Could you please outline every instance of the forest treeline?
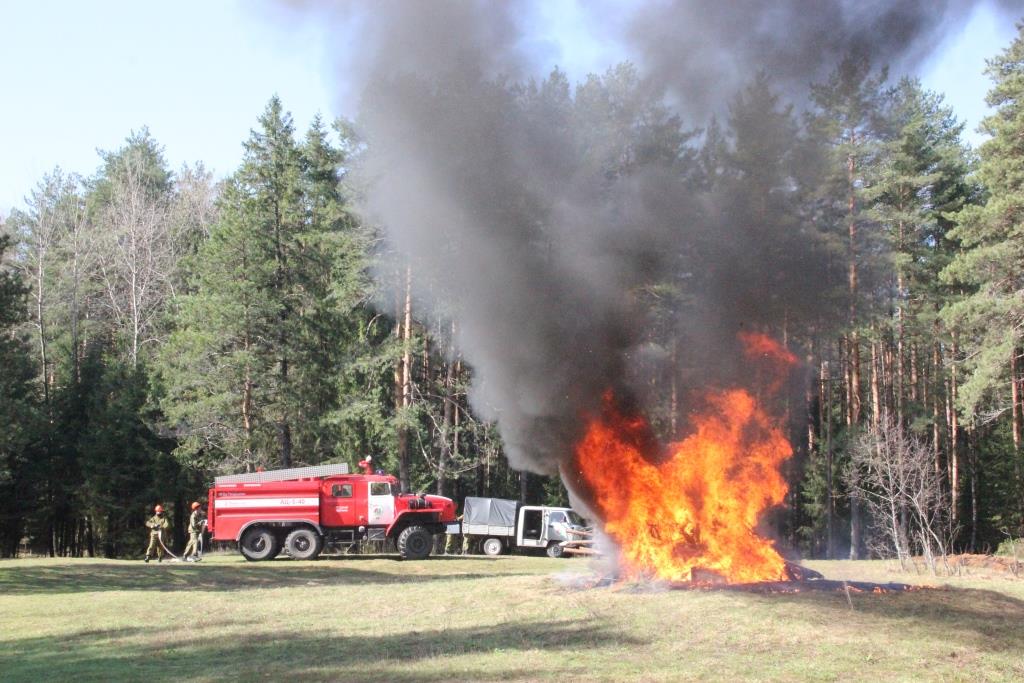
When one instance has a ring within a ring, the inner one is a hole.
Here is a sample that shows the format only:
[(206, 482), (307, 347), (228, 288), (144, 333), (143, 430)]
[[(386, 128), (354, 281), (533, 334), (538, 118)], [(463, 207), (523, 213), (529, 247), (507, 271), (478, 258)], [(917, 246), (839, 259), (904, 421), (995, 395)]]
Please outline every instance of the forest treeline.
[[(355, 171), (368, 144), (355, 124), (315, 120), (306, 132), (297, 132), (283, 102), (272, 98), (245, 142), (241, 167), (221, 182), (199, 164), (172, 171), (148, 130), (134, 132), (87, 177), (57, 169), (43, 177), (0, 227), (0, 554), (129, 556), (142, 550), (141, 519), (154, 502), (171, 504), (181, 530), (188, 501), (202, 497), (214, 474), (373, 458), (408, 489), (452, 496), (491, 495), (560, 504), (568, 500), (560, 481), (510, 470), (495, 425), (478, 419), (466, 398), (474, 373), (456, 349), (458, 315), (428, 315), (414, 306), (413, 287), (424, 287), (414, 261), (398, 255), (382, 230), (357, 214), (363, 179)], [(780, 294), (765, 301), (778, 311), (772, 333), (802, 357), (800, 389), (787, 410), (795, 456), (787, 471), (792, 491), (776, 523), (783, 542), (809, 556), (942, 556), (953, 551), (994, 549), (1003, 539), (1024, 533), (1024, 457), (1021, 452), (1024, 210), (1024, 36), (990, 61), (992, 115), (981, 125), (990, 138), (975, 152), (963, 141), (963, 127), (940, 97), (911, 78), (894, 83), (865, 56), (851, 55), (796, 108), (774, 91), (769, 74), (754, 75), (719, 121), (689, 122), (672, 113), (627, 63), (573, 87), (559, 70), (540, 83), (497, 83), (501, 106), (562, 113), (560, 125), (575, 126), (605, 147), (591, 151), (608, 174), (627, 175), (667, 161), (689, 191), (721, 206), (779, 276), (746, 284)], [(674, 349), (694, 278), (653, 283), (636, 297), (648, 314), (650, 341)], [(668, 376), (651, 422), (667, 438), (683, 427), (675, 414), (685, 367)], [(788, 274), (812, 272), (819, 305), (800, 310), (786, 304)], [(742, 262), (726, 276), (743, 279)]]

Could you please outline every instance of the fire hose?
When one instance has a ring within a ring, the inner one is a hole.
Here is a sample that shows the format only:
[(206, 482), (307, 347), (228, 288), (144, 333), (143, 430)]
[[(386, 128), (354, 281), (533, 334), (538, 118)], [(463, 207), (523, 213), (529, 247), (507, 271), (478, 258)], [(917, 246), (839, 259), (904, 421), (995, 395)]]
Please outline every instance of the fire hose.
[(177, 561), (181, 561), (181, 558), (170, 551), (170, 549), (164, 544), (162, 536), (162, 529), (157, 530), (159, 543), (163, 550), (175, 560)]
[[(199, 534), (198, 547), (195, 556), (201, 559), (203, 555), (203, 535), (205, 531), (207, 520), (202, 520), (202, 528)], [(158, 529), (158, 540), (160, 545), (167, 554), (177, 561), (183, 561), (183, 558), (176, 555), (164, 544), (162, 536), (162, 529)]]

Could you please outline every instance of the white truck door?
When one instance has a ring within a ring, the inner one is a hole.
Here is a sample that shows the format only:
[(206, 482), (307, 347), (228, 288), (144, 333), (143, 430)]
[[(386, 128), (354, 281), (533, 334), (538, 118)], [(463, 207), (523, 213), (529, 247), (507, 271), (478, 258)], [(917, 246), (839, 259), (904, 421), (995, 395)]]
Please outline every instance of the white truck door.
[(395, 512), (394, 500), (389, 482), (369, 482), (368, 495), (368, 525), (389, 525), (394, 520)]
[(520, 511), (517, 527), (517, 544), (524, 547), (544, 547), (548, 544), (545, 539), (546, 512), (542, 507), (523, 506)]
[(567, 531), (567, 518), (565, 512), (558, 510), (548, 511), (546, 526), (546, 541), (561, 541), (570, 540)]

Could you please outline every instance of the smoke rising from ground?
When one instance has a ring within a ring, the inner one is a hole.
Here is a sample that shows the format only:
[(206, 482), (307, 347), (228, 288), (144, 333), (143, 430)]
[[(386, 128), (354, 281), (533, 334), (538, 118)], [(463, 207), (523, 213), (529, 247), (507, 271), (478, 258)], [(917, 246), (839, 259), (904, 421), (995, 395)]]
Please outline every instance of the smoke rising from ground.
[[(584, 415), (595, 410), (609, 386), (647, 405), (651, 367), (667, 367), (674, 351), (693, 382), (724, 380), (737, 330), (776, 325), (781, 310), (810, 310), (820, 303), (822, 255), (795, 238), (782, 257), (766, 247), (758, 227), (738, 221), (728, 198), (702, 192), (687, 150), (686, 129), (706, 125), (706, 114), (723, 112), (740, 87), (762, 70), (776, 88), (795, 95), (827, 74), (850, 49), (871, 55), (874, 63), (907, 66), (922, 58), (948, 23), (965, 18), (971, 2), (822, 1), (646, 2), (629, 11), (620, 37), (637, 60), (639, 74), (619, 68), (575, 91), (558, 75), (535, 88), (515, 84), (554, 65), (538, 65), (523, 46), (530, 44), (526, 4), (475, 2), (374, 3), (372, 8), (343, 4), (326, 18), (355, 23), (355, 43), (343, 50), (345, 66), (365, 82), (359, 125), (367, 140), (365, 217), (380, 224), (412, 271), (417, 305), (456, 319), (459, 348), (476, 372), (470, 400), (478, 414), (497, 420), (512, 466), (552, 475), (570, 454)], [(675, 330), (653, 342), (658, 324)], [(389, 275), (381, 283), (393, 289), (402, 280)], [(783, 229), (789, 216), (764, 221)], [(668, 310), (663, 320), (652, 317), (651, 309)], [(588, 5), (590, 13), (606, 11), (598, 2)], [(675, 351), (664, 339), (680, 339)]]

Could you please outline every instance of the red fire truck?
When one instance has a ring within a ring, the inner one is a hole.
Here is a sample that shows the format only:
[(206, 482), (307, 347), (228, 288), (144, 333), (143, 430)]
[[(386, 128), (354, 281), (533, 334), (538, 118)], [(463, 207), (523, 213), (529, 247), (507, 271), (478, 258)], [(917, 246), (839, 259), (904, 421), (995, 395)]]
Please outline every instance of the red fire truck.
[(430, 554), (435, 534), (444, 533), (446, 524), (455, 521), (455, 505), (452, 500), (438, 496), (401, 493), (396, 477), (382, 474), (349, 474), (347, 464), (287, 469), (218, 477), (209, 492), (208, 529), (215, 541), (237, 541), (240, 552), (250, 561), (271, 560), (283, 550), (294, 559), (314, 559), (326, 545), (345, 546), (367, 540), (393, 540), (402, 559), (424, 559)]

